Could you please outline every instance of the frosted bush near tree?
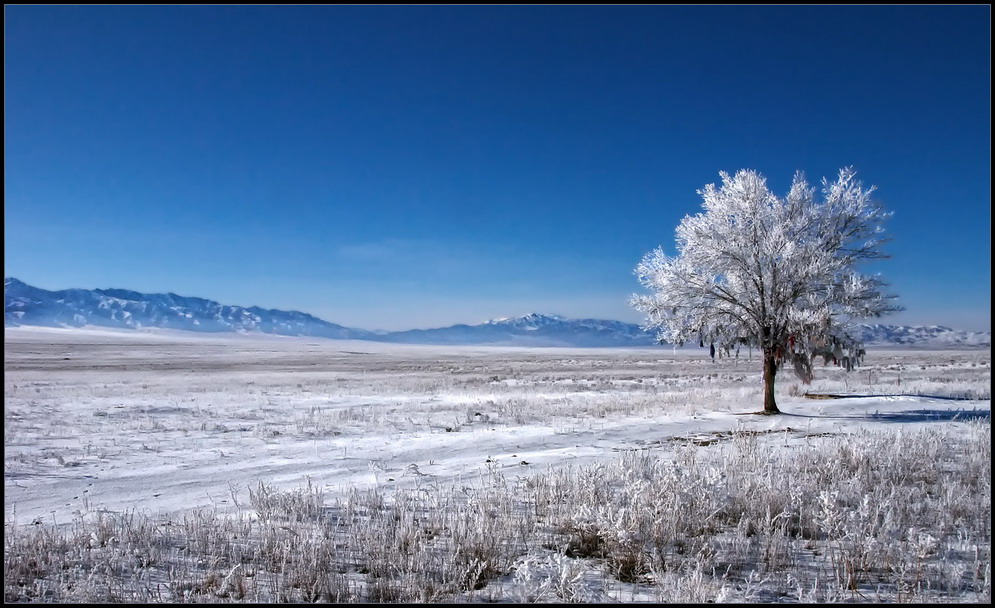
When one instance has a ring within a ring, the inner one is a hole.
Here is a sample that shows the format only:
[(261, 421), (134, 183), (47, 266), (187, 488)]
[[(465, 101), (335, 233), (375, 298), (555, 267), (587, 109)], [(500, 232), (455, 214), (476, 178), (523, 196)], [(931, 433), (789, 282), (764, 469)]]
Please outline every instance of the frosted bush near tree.
[(691, 341), (730, 351), (741, 346), (756, 347), (762, 352), (765, 413), (778, 413), (773, 383), (780, 364), (789, 360), (805, 382), (811, 380), (811, 360), (817, 355), (860, 359), (863, 350), (850, 331), (854, 319), (879, 316), (901, 309), (882, 290), (885, 284), (879, 277), (864, 274), (856, 268), (860, 262), (885, 258), (883, 222), (891, 215), (870, 198), (874, 188), (864, 188), (852, 168), (843, 168), (834, 183), (823, 179), (823, 200), (819, 201), (801, 173), (796, 173), (787, 197), (779, 198), (768, 189), (765, 178), (755, 171), (741, 170), (733, 176), (721, 171), (722, 187), (709, 184), (702, 191), (704, 213), (685, 217), (676, 230), (678, 256), (668, 257), (660, 247), (645, 256), (635, 270), (641, 284), (650, 291), (650, 295), (634, 295), (630, 303), (648, 316), (644, 328), (657, 329), (660, 340), (679, 345)]

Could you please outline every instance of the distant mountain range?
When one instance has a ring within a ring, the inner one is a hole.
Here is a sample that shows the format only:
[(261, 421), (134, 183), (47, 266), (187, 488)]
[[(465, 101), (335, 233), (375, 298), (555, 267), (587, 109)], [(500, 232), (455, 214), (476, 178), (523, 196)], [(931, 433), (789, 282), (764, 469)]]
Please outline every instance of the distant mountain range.
[[(417, 344), (590, 347), (650, 346), (657, 343), (654, 335), (633, 324), (609, 320), (587, 319), (568, 319), (554, 315), (532, 314), (513, 318), (497, 319), (475, 325), (461, 324), (443, 328), (380, 332), (345, 327), (301, 312), (226, 305), (207, 299), (173, 294), (147, 294), (121, 289), (71, 289), (51, 291), (30, 286), (14, 278), (5, 278), (5, 327), (19, 325), (61, 327), (159, 328), (214, 333), (230, 332), (270, 334)], [(991, 346), (991, 332), (965, 332), (939, 326), (917, 327), (874, 324), (859, 326), (865, 344), (946, 347)]]
[(991, 346), (991, 332), (973, 332), (961, 331), (942, 326), (904, 326), (873, 324), (864, 324), (860, 326), (860, 339), (866, 344), (924, 345), (937, 346)]
[(424, 344), (446, 344), (463, 345), (480, 344), (530, 346), (571, 346), (588, 347), (653, 345), (657, 343), (654, 335), (641, 329), (638, 325), (609, 320), (587, 319), (568, 319), (555, 315), (545, 315), (533, 313), (519, 317), (492, 320), (482, 324), (470, 325), (461, 324), (443, 328), (392, 332), (378, 337), (381, 341)]
[(96, 326), (118, 328), (146, 328), (151, 327), (203, 332), (257, 332), (293, 336), (309, 336), (339, 339), (368, 339), (375, 336), (373, 332), (347, 328), (298, 311), (267, 310), (257, 307), (230, 306), (198, 297), (186, 297), (175, 294), (147, 294), (121, 289), (71, 289), (51, 291), (33, 287), (13, 278), (5, 278), (5, 325), (26, 325), (60, 327)]

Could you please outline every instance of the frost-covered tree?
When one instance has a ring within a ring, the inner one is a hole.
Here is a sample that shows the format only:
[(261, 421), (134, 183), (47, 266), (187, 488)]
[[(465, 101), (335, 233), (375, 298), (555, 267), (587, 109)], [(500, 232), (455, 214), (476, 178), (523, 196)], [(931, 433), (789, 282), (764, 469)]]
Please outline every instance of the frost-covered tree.
[(852, 331), (853, 321), (901, 310), (883, 290), (886, 284), (876, 275), (861, 274), (856, 266), (863, 261), (887, 258), (880, 248), (884, 241), (883, 223), (891, 214), (870, 198), (875, 187), (864, 188), (852, 168), (843, 168), (834, 182), (823, 179), (821, 199), (798, 172), (787, 195), (781, 199), (768, 189), (765, 178), (753, 170), (742, 170), (731, 176), (723, 172), (721, 188), (711, 184), (698, 192), (703, 198), (703, 213), (686, 216), (676, 229), (677, 255), (669, 258), (660, 247), (645, 256), (634, 271), (649, 294), (632, 296), (631, 305), (648, 316), (644, 328), (658, 330), (658, 339), (677, 345), (692, 341), (728, 352), (741, 346), (757, 347), (763, 356), (764, 413), (778, 413), (774, 391), (775, 374), (784, 362), (790, 362), (804, 382), (811, 380), (811, 360), (820, 355), (850, 368), (865, 353)]

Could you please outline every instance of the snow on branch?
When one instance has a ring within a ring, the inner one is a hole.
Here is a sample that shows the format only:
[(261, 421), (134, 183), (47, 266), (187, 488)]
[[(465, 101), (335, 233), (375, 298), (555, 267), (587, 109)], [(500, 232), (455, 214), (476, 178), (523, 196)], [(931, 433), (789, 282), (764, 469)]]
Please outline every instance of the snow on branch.
[(843, 168), (834, 182), (822, 179), (821, 200), (801, 172), (796, 173), (787, 196), (779, 197), (770, 191), (764, 177), (753, 170), (742, 170), (733, 175), (721, 172), (722, 185), (710, 184), (698, 191), (703, 200), (701, 213), (686, 216), (676, 229), (677, 255), (667, 256), (661, 247), (647, 253), (634, 271), (648, 294), (632, 296), (631, 305), (648, 315), (644, 327), (657, 330), (659, 339), (675, 344), (703, 341), (722, 345), (748, 344), (768, 350), (803, 344), (812, 346), (836, 343), (859, 347), (848, 331), (855, 319), (878, 316), (899, 310), (880, 277), (863, 274), (857, 266), (864, 261), (887, 258), (881, 248), (885, 241), (883, 223), (891, 216), (871, 196), (875, 187), (864, 188), (852, 168)]

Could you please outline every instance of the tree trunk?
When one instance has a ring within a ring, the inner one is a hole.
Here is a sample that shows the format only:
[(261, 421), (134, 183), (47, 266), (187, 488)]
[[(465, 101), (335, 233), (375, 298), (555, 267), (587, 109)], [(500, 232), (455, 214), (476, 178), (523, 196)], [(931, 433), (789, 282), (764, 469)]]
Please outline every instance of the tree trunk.
[(763, 370), (764, 392), (764, 414), (776, 414), (780, 413), (776, 403), (774, 390), (775, 378), (777, 370), (777, 363), (774, 351), (769, 351), (765, 350), (763, 354)]

